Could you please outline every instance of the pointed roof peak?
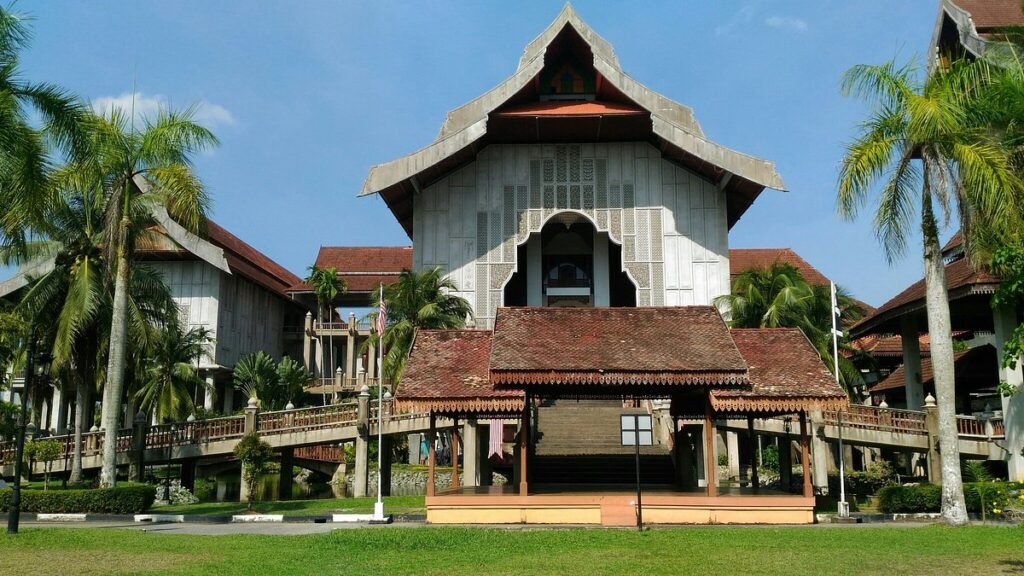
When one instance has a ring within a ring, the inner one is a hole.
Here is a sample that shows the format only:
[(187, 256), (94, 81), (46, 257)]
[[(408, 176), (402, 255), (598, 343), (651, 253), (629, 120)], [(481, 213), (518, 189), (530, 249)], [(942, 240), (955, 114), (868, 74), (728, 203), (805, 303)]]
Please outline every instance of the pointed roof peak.
[(543, 59), (546, 50), (551, 43), (562, 31), (566, 26), (570, 26), (588, 45), (594, 53), (595, 58), (600, 58), (617, 70), (621, 70), (618, 59), (611, 44), (592, 29), (587, 23), (582, 20), (568, 1), (552, 22), (533, 40), (525, 47), (523, 55), (520, 60), (517, 71), (522, 70), (539, 57)]

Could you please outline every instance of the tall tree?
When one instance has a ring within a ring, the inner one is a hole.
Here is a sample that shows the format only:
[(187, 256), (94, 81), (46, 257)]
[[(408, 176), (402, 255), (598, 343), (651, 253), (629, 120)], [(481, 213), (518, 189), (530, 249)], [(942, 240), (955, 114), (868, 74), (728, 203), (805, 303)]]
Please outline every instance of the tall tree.
[(15, 246), (22, 244), (30, 234), (32, 226), (39, 223), (52, 198), (47, 181), (52, 161), (51, 151), (67, 155), (80, 155), (85, 152), (87, 141), (86, 134), (90, 116), (84, 103), (55, 84), (27, 82), (20, 68), (20, 54), (30, 43), (29, 16), (14, 11), (12, 3), (6, 7), (0, 6), (0, 238), (4, 245)]
[(891, 263), (905, 253), (916, 220), (923, 236), (927, 317), (939, 417), (939, 437), (942, 465), (942, 515), (947, 522), (960, 526), (968, 521), (962, 487), (956, 425), (953, 350), (950, 315), (944, 265), (939, 242), (939, 227), (956, 210), (966, 231), (978, 221), (998, 225), (1006, 221), (1012, 191), (1020, 190), (1009, 151), (979, 121), (978, 97), (988, 77), (988, 66), (981, 62), (959, 62), (928, 75), (911, 64), (857, 65), (845, 73), (842, 92), (865, 99), (871, 109), (855, 140), (847, 148), (838, 177), (838, 202), (840, 215), (853, 219), (868, 199), (876, 182), (882, 183), (874, 219), (875, 231)]
[[(809, 284), (797, 268), (784, 262), (776, 262), (767, 267), (750, 269), (737, 276), (733, 283), (731, 294), (716, 298), (716, 305), (729, 309), (731, 315), (730, 326), (744, 328), (771, 327), (799, 327), (817, 351), (825, 364), (832, 370), (834, 365), (832, 336), (831, 291), (830, 286)], [(839, 361), (840, 381), (848, 392), (864, 384), (860, 371), (846, 355), (840, 354)], [(863, 317), (863, 312), (858, 303), (844, 290), (837, 286), (837, 296), (842, 318), (849, 323), (855, 322)], [(844, 337), (839, 343), (841, 350), (851, 350)]]
[(175, 318), (166, 324), (144, 360), (142, 387), (135, 393), (141, 409), (146, 410), (155, 417), (157, 423), (185, 418), (194, 411), (192, 392), (197, 386), (206, 386), (206, 382), (198, 374), (197, 363), (205, 348), (212, 340), (210, 331), (203, 327), (195, 327), (185, 331)]
[(191, 232), (200, 233), (204, 230), (208, 199), (204, 186), (192, 170), (192, 157), (198, 152), (218, 144), (214, 135), (194, 121), (195, 106), (180, 112), (162, 108), (153, 118), (144, 118), (138, 128), (135, 120), (118, 108), (93, 122), (88, 157), (72, 163), (70, 169), (80, 181), (93, 183), (100, 187), (105, 198), (105, 254), (113, 280), (113, 302), (102, 419), (105, 436), (100, 483), (107, 488), (116, 484), (116, 436), (121, 423), (119, 416), (124, 390), (129, 314), (129, 283), (135, 263), (135, 243), (154, 222), (154, 214), (165, 209), (172, 219)]
[[(444, 276), (440, 268), (432, 268), (418, 272), (403, 270), (394, 284), (384, 287), (387, 315), (387, 325), (383, 334), (371, 340), (378, 346), (383, 342), (385, 354), (381, 377), (394, 383), (399, 381), (418, 329), (451, 329), (464, 327), (472, 312), (471, 304), (466, 300), (453, 294), (458, 289), (451, 280)], [(379, 291), (374, 291), (374, 308), (379, 309)]]

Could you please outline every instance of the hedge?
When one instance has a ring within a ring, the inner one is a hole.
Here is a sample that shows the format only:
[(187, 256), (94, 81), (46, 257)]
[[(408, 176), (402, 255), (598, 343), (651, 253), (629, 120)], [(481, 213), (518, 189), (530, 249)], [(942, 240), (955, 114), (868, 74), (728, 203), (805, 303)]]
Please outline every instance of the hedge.
[[(25, 512), (48, 513), (90, 513), (131, 514), (144, 512), (149, 509), (155, 500), (156, 489), (153, 485), (139, 484), (125, 484), (114, 488), (102, 489), (34, 490), (21, 489), (21, 510)], [(8, 512), (12, 496), (12, 489), (2, 489), (0, 493), (0, 512)]]
[[(942, 486), (933, 484), (921, 484), (910, 486), (889, 486), (879, 491), (879, 509), (884, 513), (915, 513), (940, 512)], [(1020, 493), (1021, 484), (1002, 482), (986, 482), (982, 483), (964, 483), (965, 500), (968, 512), (981, 512), (983, 492), (985, 506), (989, 512), (1003, 508), (1015, 493)]]
[[(859, 496), (868, 496), (876, 494), (883, 488), (897, 484), (896, 476), (890, 465), (884, 462), (875, 462), (870, 465), (867, 471), (854, 471), (846, 470), (845, 475), (845, 490), (847, 494)], [(840, 493), (839, 471), (833, 471), (828, 474), (829, 493), (837, 495)]]

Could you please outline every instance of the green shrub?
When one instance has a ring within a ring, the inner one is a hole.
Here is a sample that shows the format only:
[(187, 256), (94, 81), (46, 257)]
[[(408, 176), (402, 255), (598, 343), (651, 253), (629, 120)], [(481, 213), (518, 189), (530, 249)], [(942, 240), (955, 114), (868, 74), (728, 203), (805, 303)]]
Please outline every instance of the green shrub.
[[(21, 490), (21, 511), (26, 512), (49, 513), (88, 513), (131, 514), (143, 512), (150, 508), (155, 499), (156, 490), (154, 486), (142, 484), (124, 484), (115, 488), (103, 489), (77, 489), (44, 491), (38, 490)], [(0, 493), (0, 512), (8, 512), (12, 495), (12, 489), (2, 489)]]
[(212, 501), (215, 499), (216, 493), (216, 485), (215, 480), (210, 480), (203, 478), (196, 478), (194, 486), (194, 494), (201, 502)]
[[(889, 463), (882, 461), (871, 463), (866, 471), (847, 471), (845, 475), (846, 493), (859, 496), (867, 496), (876, 494), (883, 488), (897, 484), (896, 474)], [(839, 481), (839, 472), (830, 472), (828, 477), (830, 494), (838, 495), (840, 490)]]
[(777, 446), (773, 445), (768, 445), (763, 448), (761, 452), (761, 468), (766, 471), (777, 472), (779, 471), (779, 451)]
[[(939, 512), (941, 508), (941, 485), (922, 484), (914, 486), (888, 486), (879, 491), (879, 510), (884, 513), (918, 513)], [(982, 500), (987, 513), (1002, 509), (1010, 500), (1012, 491), (1018, 485), (1004, 482), (984, 482), (982, 483), (964, 483), (964, 495), (968, 512), (978, 513), (982, 512)]]

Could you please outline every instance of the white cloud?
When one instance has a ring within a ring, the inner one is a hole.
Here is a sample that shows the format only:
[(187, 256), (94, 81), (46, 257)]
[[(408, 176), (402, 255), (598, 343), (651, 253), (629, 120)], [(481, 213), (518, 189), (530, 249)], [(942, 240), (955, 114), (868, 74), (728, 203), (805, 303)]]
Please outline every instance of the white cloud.
[(773, 15), (765, 19), (765, 24), (773, 28), (802, 32), (806, 31), (808, 29), (808, 25), (806, 21), (802, 19), (793, 17)]
[(751, 21), (757, 11), (759, 3), (758, 0), (744, 4), (727, 22), (716, 27), (714, 30), (715, 36), (720, 36), (728, 34), (737, 26), (742, 23), (746, 23)]
[[(128, 114), (134, 110), (135, 120), (141, 120), (154, 117), (161, 108), (169, 106), (169, 100), (161, 95), (150, 95), (140, 92), (124, 93), (118, 96), (108, 96), (96, 98), (92, 102), (92, 107), (98, 114), (107, 115), (116, 107)], [(194, 119), (208, 128), (236, 125), (237, 121), (228, 109), (220, 105), (204, 100), (199, 100)]]

